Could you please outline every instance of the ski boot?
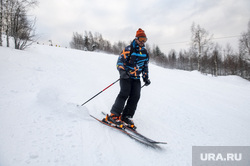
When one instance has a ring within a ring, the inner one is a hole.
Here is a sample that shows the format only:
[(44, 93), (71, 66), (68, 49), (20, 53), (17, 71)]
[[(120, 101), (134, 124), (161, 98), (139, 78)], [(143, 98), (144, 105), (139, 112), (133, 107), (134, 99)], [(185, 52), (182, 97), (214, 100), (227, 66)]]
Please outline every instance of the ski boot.
[(127, 117), (121, 117), (121, 120), (125, 126), (134, 130), (136, 129), (136, 125), (135, 127), (133, 120), (131, 118)]
[(111, 126), (115, 126), (115, 127), (123, 129), (124, 127), (124, 126), (121, 120), (120, 121), (120, 117), (116, 115), (111, 113), (111, 115), (109, 115), (107, 114), (105, 118), (102, 120), (105, 122), (111, 125)]

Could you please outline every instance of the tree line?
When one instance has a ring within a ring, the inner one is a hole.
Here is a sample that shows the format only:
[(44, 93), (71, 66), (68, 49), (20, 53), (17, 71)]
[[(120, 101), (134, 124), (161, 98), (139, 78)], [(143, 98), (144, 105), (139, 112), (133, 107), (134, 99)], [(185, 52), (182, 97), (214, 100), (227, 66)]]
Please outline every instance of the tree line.
[(91, 31), (85, 31), (84, 35), (77, 32), (74, 32), (73, 35), (72, 40), (70, 43), (70, 47), (76, 49), (87, 51), (103, 51), (107, 53), (118, 54), (120, 53), (123, 48), (127, 46), (127, 43), (120, 41), (117, 42), (112, 45), (111, 42), (103, 38), (101, 34), (97, 32), (93, 34)]
[(15, 49), (19, 49), (23, 50), (34, 42), (35, 32), (35, 27), (34, 29), (35, 23), (35, 19), (33, 20), (28, 19), (28, 15), (27, 13), (29, 9), (36, 6), (38, 2), (36, 1), (38, 0), (0, 0), (0, 46), (4, 45), (3, 44), (2, 34), (6, 34), (6, 43), (8, 48), (10, 45), (10, 37), (13, 37), (15, 48)]
[(250, 20), (248, 23), (247, 31), (242, 33), (239, 39), (239, 51), (237, 52), (234, 51), (229, 43), (226, 46), (226, 48), (222, 48), (218, 43), (212, 43), (213, 35), (210, 35), (208, 31), (198, 25), (197, 26), (194, 22), (191, 27), (191, 47), (187, 50), (182, 50), (177, 53), (175, 50), (171, 50), (167, 55), (161, 52), (159, 47), (157, 48), (157, 52), (151, 52), (152, 59), (155, 63), (163, 67), (174, 69), (178, 69), (190, 71), (197, 70), (204, 74), (210, 74), (214, 76), (237, 75), (243, 78), (250, 80)]
[[(76, 32), (73, 32), (72, 40), (70, 42), (70, 47), (74, 49), (77, 49), (87, 51), (101, 51), (112, 54), (119, 55), (124, 48), (129, 45), (132, 41), (124, 42), (125, 41), (120, 41), (116, 42), (113, 44), (111, 44), (111, 42), (107, 40), (102, 37), (102, 34), (95, 32), (93, 36), (93, 33), (90, 31), (86, 31), (85, 30), (84, 35), (80, 33)], [(154, 58), (153, 54), (154, 55), (164, 55), (164, 54), (160, 52), (160, 48), (158, 46), (154, 45), (152, 49), (150, 45), (146, 43), (146, 46), (150, 56)]]
[[(227, 44), (226, 48), (223, 48), (217, 43), (212, 42), (213, 36), (208, 31), (197, 24), (193, 23), (191, 27), (191, 35), (190, 46), (188, 50), (182, 50), (177, 52), (173, 49), (167, 54), (162, 52), (159, 46), (155, 45), (152, 47), (148, 44), (146, 44), (147, 49), (150, 57), (151, 62), (166, 68), (186, 70), (189, 71), (197, 70), (204, 74), (210, 74), (214, 76), (227, 75), (237, 75), (243, 78), (250, 80), (250, 22), (249, 20), (247, 31), (242, 33), (239, 39), (239, 51), (237, 52), (234, 51), (229, 43)], [(117, 42), (112, 45), (109, 41), (104, 39), (100, 33), (96, 33), (93, 37), (92, 32), (85, 31), (84, 35), (74, 32), (70, 46), (73, 48), (88, 51), (101, 51), (118, 55), (131, 41), (126, 43), (121, 41)]]

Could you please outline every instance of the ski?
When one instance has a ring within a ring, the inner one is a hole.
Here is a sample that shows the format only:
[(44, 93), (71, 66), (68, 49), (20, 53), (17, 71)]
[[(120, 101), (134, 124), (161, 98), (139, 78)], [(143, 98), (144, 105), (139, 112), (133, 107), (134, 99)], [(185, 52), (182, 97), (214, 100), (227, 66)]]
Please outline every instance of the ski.
[(96, 120), (105, 125), (113, 128), (123, 133), (124, 134), (125, 134), (131, 138), (143, 144), (153, 148), (158, 148), (158, 149), (160, 148), (157, 144), (150, 142), (142, 137), (141, 137), (136, 134), (132, 134), (135, 132), (128, 132), (125, 127), (119, 128), (121, 127), (116, 126), (106, 122), (106, 121), (101, 120), (90, 114), (89, 113), (90, 117), (91, 117)]
[[(141, 138), (142, 138), (146, 141), (151, 143), (152, 144), (167, 144), (167, 142), (165, 142), (155, 141), (141, 134), (135, 129), (129, 127), (125, 125), (124, 124), (125, 131), (129, 133), (133, 133), (134, 134)], [(103, 111), (102, 114), (106, 116), (106, 115)]]
[(167, 142), (155, 141), (141, 134), (135, 130), (131, 128), (125, 126), (125, 130), (127, 131), (128, 130), (132, 132), (146, 140), (151, 143), (156, 144), (167, 144)]

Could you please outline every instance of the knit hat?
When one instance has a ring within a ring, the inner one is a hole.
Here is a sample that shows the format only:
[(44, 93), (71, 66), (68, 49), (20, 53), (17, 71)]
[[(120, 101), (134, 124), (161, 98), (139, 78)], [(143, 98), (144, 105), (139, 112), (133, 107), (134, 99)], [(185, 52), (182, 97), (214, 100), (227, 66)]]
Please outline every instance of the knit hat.
[(146, 37), (146, 35), (144, 31), (145, 30), (143, 30), (140, 28), (139, 28), (136, 33), (136, 37)]

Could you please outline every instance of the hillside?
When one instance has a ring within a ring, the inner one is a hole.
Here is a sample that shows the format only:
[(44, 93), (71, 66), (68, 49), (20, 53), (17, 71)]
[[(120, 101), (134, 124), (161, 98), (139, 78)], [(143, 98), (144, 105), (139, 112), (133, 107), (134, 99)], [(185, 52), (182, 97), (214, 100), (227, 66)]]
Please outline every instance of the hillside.
[(117, 56), (93, 52), (87, 52), (63, 48), (52, 47), (41, 45), (34, 45), (28, 49), (23, 51), (0, 47), (0, 166), (47, 166), (118, 165), (137, 165), (150, 166), (155, 165), (159, 166), (172, 165), (177, 166), (192, 165), (192, 146), (250, 146), (250, 138), (250, 82), (236, 76), (219, 77), (205, 76), (196, 71), (191, 72), (165, 69), (149, 64), (151, 85), (142, 89), (141, 97), (134, 120), (140, 132), (158, 141), (167, 141), (168, 145), (161, 145), (162, 150), (156, 150), (145, 146), (114, 130), (99, 123), (88, 116), (88, 112), (102, 119), (101, 110), (108, 113), (119, 91), (119, 83), (116, 84), (84, 106), (79, 108), (75, 105), (81, 104), (119, 78), (116, 68)]

